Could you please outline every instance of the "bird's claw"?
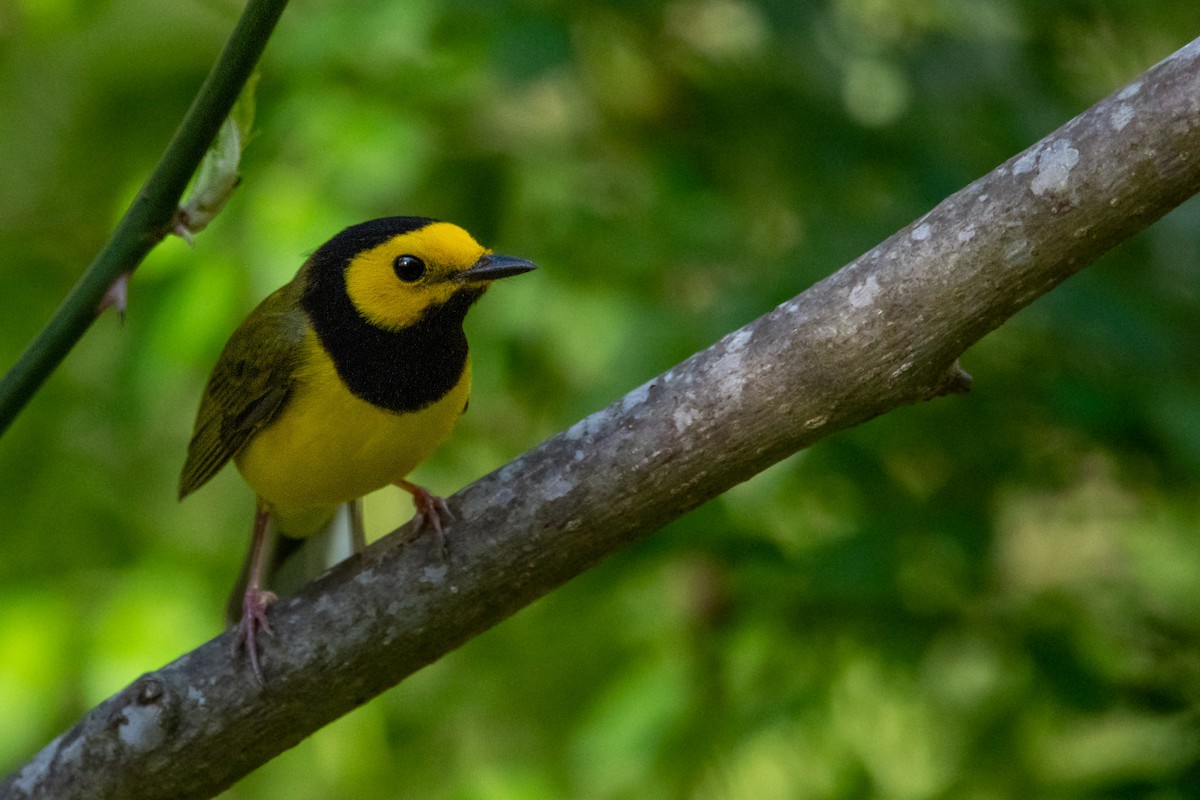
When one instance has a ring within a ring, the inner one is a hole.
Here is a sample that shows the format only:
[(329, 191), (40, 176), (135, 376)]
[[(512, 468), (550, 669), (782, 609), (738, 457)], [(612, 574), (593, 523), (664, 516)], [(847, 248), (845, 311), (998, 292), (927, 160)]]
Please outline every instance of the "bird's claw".
[(243, 598), (243, 611), (241, 619), (238, 624), (233, 646), (235, 655), (244, 648), (249, 659), (251, 667), (256, 679), (260, 685), (265, 683), (259, 657), (257, 637), (259, 631), (274, 636), (266, 612), (268, 606), (276, 600), (276, 595), (272, 592), (251, 586), (247, 588)]
[(444, 498), (434, 495), (422, 487), (413, 485), (411, 488), (405, 487), (412, 493), (414, 505), (417, 511), (413, 521), (414, 531), (419, 534), (428, 528), (432, 530), (435, 545), (444, 559), (448, 552), (445, 528), (454, 518)]

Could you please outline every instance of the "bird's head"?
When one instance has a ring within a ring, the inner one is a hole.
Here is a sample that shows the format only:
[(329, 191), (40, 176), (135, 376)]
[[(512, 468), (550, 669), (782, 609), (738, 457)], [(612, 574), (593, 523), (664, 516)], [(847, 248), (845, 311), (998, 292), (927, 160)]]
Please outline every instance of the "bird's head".
[(360, 317), (377, 328), (394, 331), (408, 327), (435, 310), (446, 306), (453, 299), (465, 300), (464, 308), (480, 296), (492, 281), (530, 271), (536, 265), (523, 259), (496, 255), (479, 245), (468, 232), (453, 224), (420, 217), (387, 217), (355, 225), (343, 230), (316, 251), (305, 266), (304, 305), (310, 314), (328, 312), (330, 303), (348, 300)]

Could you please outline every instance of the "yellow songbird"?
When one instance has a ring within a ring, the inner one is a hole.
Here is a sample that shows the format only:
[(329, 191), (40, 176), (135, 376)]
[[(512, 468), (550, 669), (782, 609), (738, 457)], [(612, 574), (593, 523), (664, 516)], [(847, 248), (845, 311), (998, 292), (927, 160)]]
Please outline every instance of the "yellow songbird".
[(238, 642), (245, 646), (255, 676), (262, 681), (256, 634), (269, 628), (265, 610), (275, 596), (263, 585), (269, 526), (284, 537), (307, 538), (327, 527), (339, 506), (392, 483), (412, 493), (419, 523), (432, 528), (441, 542), (445, 503), (404, 478), (445, 440), (467, 405), (472, 373), (462, 324), (467, 311), (493, 281), (535, 269), (531, 261), (492, 254), (456, 225), (418, 217), (387, 217), (346, 228), (314, 252), (292, 281), (266, 298), (230, 337), (205, 388), (178, 488), (181, 499), (205, 483), (231, 458), (258, 499), (241, 603)]

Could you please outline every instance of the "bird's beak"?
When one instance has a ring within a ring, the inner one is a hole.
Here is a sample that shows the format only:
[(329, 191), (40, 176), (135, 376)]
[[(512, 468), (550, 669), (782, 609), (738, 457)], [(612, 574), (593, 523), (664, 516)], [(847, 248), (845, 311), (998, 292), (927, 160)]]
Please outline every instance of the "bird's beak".
[(460, 279), (471, 282), (484, 282), (514, 276), (534, 270), (537, 266), (528, 260), (507, 256), (488, 253), (482, 256), (469, 268), (460, 274)]

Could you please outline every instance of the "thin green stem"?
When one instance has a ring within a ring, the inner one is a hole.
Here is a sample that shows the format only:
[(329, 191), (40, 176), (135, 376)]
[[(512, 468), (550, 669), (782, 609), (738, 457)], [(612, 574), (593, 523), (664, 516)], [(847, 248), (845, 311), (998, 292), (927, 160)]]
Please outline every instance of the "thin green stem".
[(288, 0), (250, 0), (226, 44), (158, 164), (114, 230), (112, 236), (39, 333), (0, 382), (0, 436), (97, 317), (105, 294), (120, 275), (135, 269), (158, 242), (170, 231), (180, 197), (259, 59)]

